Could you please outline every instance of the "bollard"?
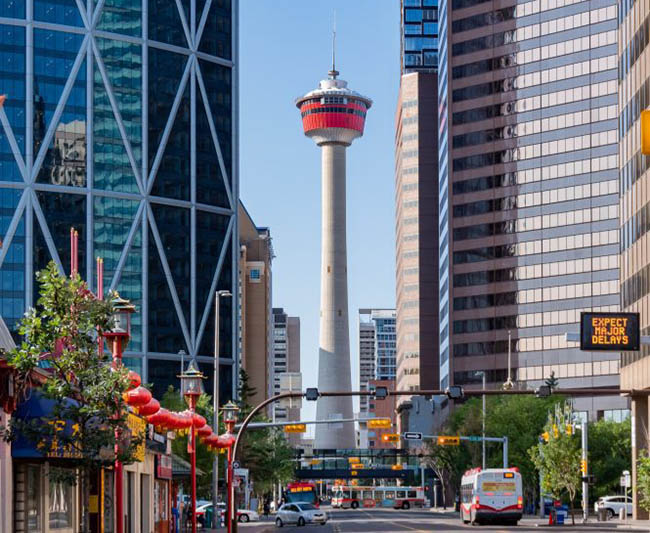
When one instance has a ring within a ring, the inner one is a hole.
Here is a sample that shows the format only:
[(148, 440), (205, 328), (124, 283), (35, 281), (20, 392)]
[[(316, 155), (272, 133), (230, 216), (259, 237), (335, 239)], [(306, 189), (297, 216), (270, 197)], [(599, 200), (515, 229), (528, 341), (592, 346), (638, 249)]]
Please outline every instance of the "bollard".
[(624, 503), (624, 505), (619, 511), (619, 518), (622, 522), (623, 521), (626, 519), (626, 506)]

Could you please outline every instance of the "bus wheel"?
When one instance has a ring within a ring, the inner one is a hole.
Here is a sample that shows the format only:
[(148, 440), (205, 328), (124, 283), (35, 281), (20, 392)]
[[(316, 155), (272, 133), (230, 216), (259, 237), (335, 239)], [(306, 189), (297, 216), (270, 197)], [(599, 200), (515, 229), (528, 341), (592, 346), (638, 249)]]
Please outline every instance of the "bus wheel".
[(351, 508), (353, 509), (357, 509), (359, 505), (360, 504), (356, 501), (352, 501), (351, 504)]
[(409, 502), (405, 501), (404, 503), (403, 501), (402, 508), (403, 510), (407, 510), (411, 507), (410, 506)]

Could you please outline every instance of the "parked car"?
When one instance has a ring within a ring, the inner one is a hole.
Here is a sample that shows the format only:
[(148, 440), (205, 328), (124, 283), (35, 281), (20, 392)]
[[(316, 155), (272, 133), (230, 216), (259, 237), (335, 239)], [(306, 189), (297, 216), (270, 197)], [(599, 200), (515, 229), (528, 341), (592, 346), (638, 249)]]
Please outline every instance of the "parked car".
[(310, 503), (299, 503), (288, 503), (281, 506), (276, 516), (276, 527), (282, 527), (286, 524), (296, 524), (300, 527), (310, 523), (325, 525), (329, 518), (326, 512)]
[(620, 496), (608, 496), (599, 498), (597, 502), (593, 503), (596, 514), (600, 508), (604, 508), (607, 510), (608, 518), (612, 518), (619, 515), (620, 509), (625, 508), (628, 515), (632, 514), (633, 510), (632, 497), (619, 495)]
[[(239, 522), (259, 521), (259, 514), (255, 511), (243, 509), (237, 509), (237, 518)], [(208, 509), (212, 509), (212, 503), (208, 503), (197, 507), (197, 520), (203, 523), (205, 514)], [(219, 515), (225, 513), (225, 503), (220, 502), (216, 505), (219, 511)]]

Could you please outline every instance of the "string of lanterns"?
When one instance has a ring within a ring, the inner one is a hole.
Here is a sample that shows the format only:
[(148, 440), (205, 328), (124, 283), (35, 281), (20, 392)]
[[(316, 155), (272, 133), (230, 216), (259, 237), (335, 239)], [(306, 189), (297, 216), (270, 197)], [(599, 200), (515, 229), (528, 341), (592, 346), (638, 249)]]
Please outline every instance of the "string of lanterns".
[(141, 378), (135, 371), (128, 371), (129, 388), (123, 395), (125, 403), (134, 409), (139, 415), (144, 417), (148, 423), (153, 425), (157, 431), (172, 431), (180, 435), (187, 435), (193, 426), (196, 431), (198, 437), (209, 450), (215, 452), (221, 449), (230, 447), (235, 442), (235, 436), (230, 433), (219, 435), (215, 434), (213, 430), (204, 417), (197, 413), (192, 414), (189, 410), (178, 412), (170, 411), (160, 406), (160, 402), (153, 397), (150, 391), (141, 386)]

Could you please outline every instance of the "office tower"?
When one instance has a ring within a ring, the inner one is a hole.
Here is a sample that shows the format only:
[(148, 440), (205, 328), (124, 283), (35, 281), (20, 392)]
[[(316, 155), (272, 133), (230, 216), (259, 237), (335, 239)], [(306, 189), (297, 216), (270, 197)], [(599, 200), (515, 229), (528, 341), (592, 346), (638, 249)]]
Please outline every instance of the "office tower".
[[(273, 308), (273, 359), (271, 369), (271, 377), (269, 384), (268, 397), (279, 394), (281, 390), (281, 375), (285, 373), (300, 373), (300, 319), (296, 317), (291, 317), (281, 308)], [(300, 408), (288, 408), (274, 403), (273, 419), (278, 421), (300, 420)]]
[[(321, 148), (322, 166), (322, 213), (319, 375), (318, 387), (320, 391), (351, 391), (347, 285), (346, 207), (346, 151), (353, 141), (363, 135), (366, 114), (372, 103), (370, 99), (348, 88), (346, 81), (339, 79), (333, 62), (327, 79), (320, 81), (318, 88), (297, 99), (295, 104), (300, 109), (305, 136), (309, 137)], [(356, 445), (353, 424), (318, 424), (315, 433), (315, 447), (319, 449), (352, 448)], [(352, 397), (321, 397), (317, 403), (317, 419), (352, 419)]]
[[(438, 19), (437, 0), (403, 0), (401, 4), (401, 26), (402, 56), (400, 87), (396, 113), (395, 159), (396, 215), (396, 271), (397, 355), (396, 388), (400, 390), (437, 389), (440, 385), (439, 371), (438, 270), (438, 159), (437, 151), (438, 107), (437, 89), (438, 83)], [(408, 396), (398, 397), (398, 404), (408, 401)]]
[(272, 276), (272, 263), (274, 252), (269, 228), (256, 226), (244, 205), (239, 202), (239, 238), (240, 258), (239, 262), (240, 318), (240, 345), (239, 350), (242, 369), (246, 371), (250, 385), (255, 392), (248, 401), (252, 406), (257, 405), (267, 398), (268, 385), (272, 380), (273, 352)]
[[(503, 384), (508, 377), (508, 336), (511, 331), (512, 375), (519, 387), (536, 387), (553, 373), (563, 387), (619, 387), (619, 353), (580, 351), (578, 345), (566, 342), (566, 331), (578, 331), (581, 310), (619, 310), (618, 255), (619, 246), (617, 134), (617, 1), (538, 0), (511, 2), (507, 5), (471, 0), (440, 1), (441, 53), (439, 75), (440, 111), (441, 257), (441, 352), (450, 353), (449, 381), (457, 385), (480, 386), (481, 378), (477, 371), (485, 370), (491, 386)], [(627, 408), (626, 398), (614, 397), (575, 399), (573, 408), (595, 418), (599, 411)]]
[(236, 4), (225, 0), (180, 3), (151, 1), (114, 2), (32, 1), (1, 3), (0, 48), (0, 94), (5, 94), (0, 135), (1, 214), (0, 221), (0, 299), (4, 321), (12, 331), (25, 310), (36, 302), (38, 288), (33, 276), (52, 259), (68, 273), (70, 262), (69, 230), (73, 226), (79, 233), (79, 271), (95, 291), (95, 257), (103, 257), (105, 291), (115, 289), (136, 305), (131, 338), (124, 361), (154, 387), (154, 394), (160, 398), (170, 383), (177, 386), (181, 363), (180, 351), (197, 358), (207, 376), (206, 389), (212, 390), (215, 289), (230, 290), (235, 296), (221, 302), (221, 397), (225, 402), (231, 398), (236, 377), (237, 239), (237, 122), (235, 81), (237, 60)]
[[(647, 48), (650, 41), (650, 5), (646, 2), (635, 2), (624, 0), (619, 3), (618, 13), (619, 27), (618, 47), (620, 75), (618, 88), (619, 122), (619, 157), (621, 222), (621, 301), (623, 311), (640, 312), (640, 324), (642, 336), (650, 334), (650, 315), (648, 310), (650, 269), (647, 248), (648, 214), (650, 201), (646, 186), (649, 178), (650, 158), (641, 154), (639, 117), (641, 112), (650, 106), (650, 53)], [(632, 396), (632, 489), (635, 519), (648, 519), (648, 511), (640, 507), (637, 486), (637, 458), (642, 451), (650, 449), (648, 437), (648, 397)], [(650, 385), (650, 362), (648, 345), (642, 344), (640, 352), (623, 352), (621, 359), (621, 388), (647, 389)]]
[[(359, 309), (358, 319), (359, 327), (359, 390), (368, 390), (368, 385), (371, 380), (390, 380), (394, 383), (396, 370), (396, 314), (394, 309)], [(368, 397), (362, 396), (360, 400), (360, 413), (368, 413)]]

